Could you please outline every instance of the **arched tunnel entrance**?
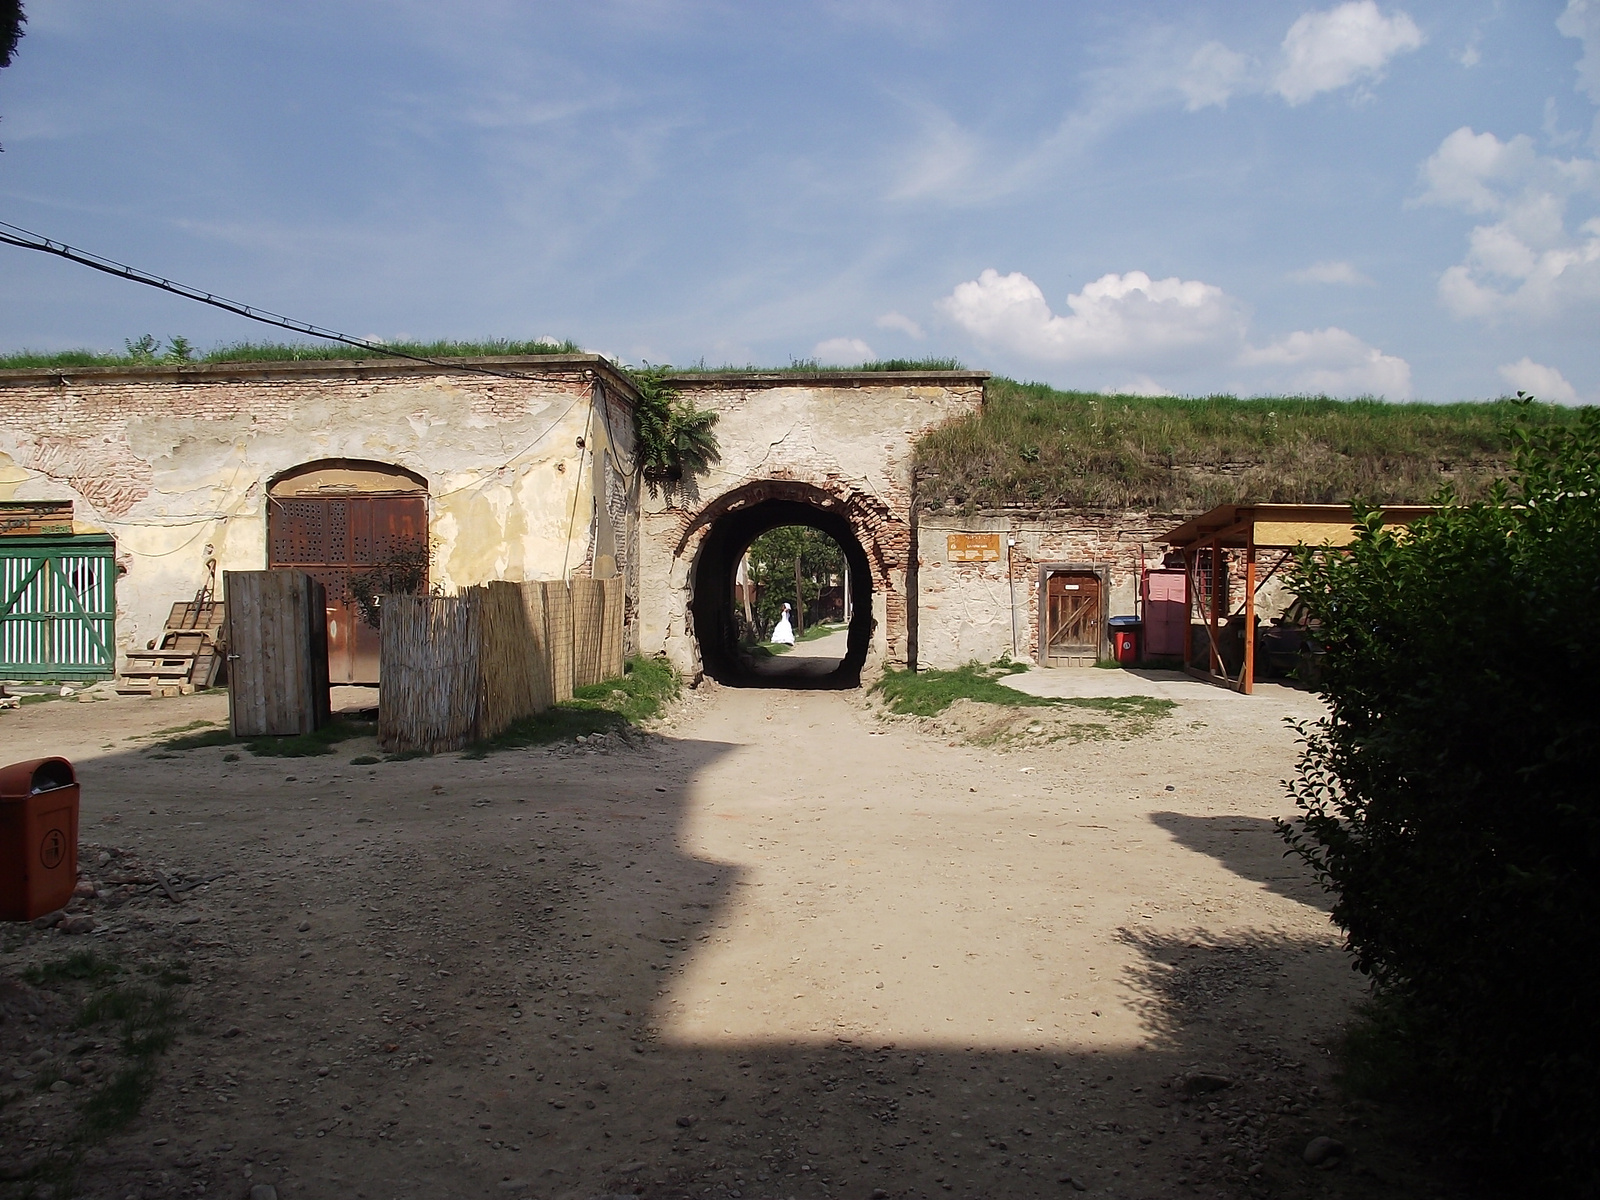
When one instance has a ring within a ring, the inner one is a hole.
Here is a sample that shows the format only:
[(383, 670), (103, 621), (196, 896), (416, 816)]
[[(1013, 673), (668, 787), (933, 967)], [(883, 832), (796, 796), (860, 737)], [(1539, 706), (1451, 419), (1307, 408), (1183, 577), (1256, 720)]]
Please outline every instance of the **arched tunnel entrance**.
[[(712, 519), (697, 556), (691, 577), (693, 624), (704, 672), (722, 683), (735, 686), (852, 688), (858, 686), (873, 635), (873, 578), (870, 560), (844, 513), (805, 500), (777, 497), (756, 500), (727, 510)], [(764, 532), (785, 526), (803, 526), (818, 530), (836, 542), (848, 562), (851, 612), (845, 656), (833, 672), (818, 676), (799, 672), (757, 672), (741, 653), (735, 578), (741, 559), (752, 542)]]

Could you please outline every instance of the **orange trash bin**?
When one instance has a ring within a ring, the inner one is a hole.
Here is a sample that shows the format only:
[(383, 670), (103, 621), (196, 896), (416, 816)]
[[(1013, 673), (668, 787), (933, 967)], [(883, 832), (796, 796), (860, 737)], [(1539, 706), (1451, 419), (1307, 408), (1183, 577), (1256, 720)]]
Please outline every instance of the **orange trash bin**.
[(0, 920), (28, 921), (66, 906), (76, 886), (80, 789), (71, 763), (60, 757), (24, 761), (0, 768)]

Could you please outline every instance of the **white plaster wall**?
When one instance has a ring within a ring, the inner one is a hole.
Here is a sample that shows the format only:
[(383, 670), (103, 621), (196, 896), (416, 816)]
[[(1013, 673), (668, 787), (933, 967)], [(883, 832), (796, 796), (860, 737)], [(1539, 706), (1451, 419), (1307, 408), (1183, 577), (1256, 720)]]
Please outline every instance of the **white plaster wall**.
[(490, 579), (558, 578), (585, 559), (593, 514), (592, 479), (586, 456), (604, 451), (617, 436), (617, 457), (632, 462), (631, 422), (603, 421), (593, 411), (594, 371), (573, 365), (524, 381), (445, 372), (384, 377), (374, 373), (296, 372), (280, 377), (166, 377), (52, 381), (0, 378), (0, 499), (72, 499), (79, 530), (112, 532), (125, 573), (117, 584), (119, 649), (141, 648), (159, 634), (172, 603), (190, 598), (206, 579), (206, 558), (215, 557), (218, 573), (266, 566), (266, 485), (269, 478), (296, 465), (323, 458), (366, 459), (406, 467), (429, 480), (431, 578), (449, 590)]

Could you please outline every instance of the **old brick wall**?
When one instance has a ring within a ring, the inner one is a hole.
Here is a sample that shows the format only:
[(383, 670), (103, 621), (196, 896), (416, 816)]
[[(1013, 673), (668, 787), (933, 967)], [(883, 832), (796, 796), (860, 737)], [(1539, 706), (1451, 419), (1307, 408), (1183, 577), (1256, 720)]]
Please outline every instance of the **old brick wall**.
[[(1141, 563), (1159, 568), (1166, 548), (1158, 539), (1185, 520), (1184, 515), (1138, 512), (1048, 514), (1019, 512), (968, 516), (942, 513), (923, 514), (918, 522), (917, 665), (949, 669), (972, 661), (989, 662), (1014, 652), (1022, 660), (1038, 659), (1040, 564), (1070, 563), (1107, 568), (1110, 580), (1109, 615), (1134, 614)], [(951, 562), (951, 535), (998, 535), (1001, 556), (998, 562)]]
[[(1016, 658), (1032, 662), (1038, 660), (1041, 565), (1071, 563), (1106, 569), (1110, 583), (1108, 615), (1136, 615), (1140, 566), (1159, 568), (1168, 549), (1159, 538), (1196, 514), (1160, 513), (1150, 511), (1043, 513), (1021, 511), (983, 514), (923, 513), (918, 520), (916, 590), (916, 662), (921, 667), (948, 669), (973, 661), (988, 662), (1013, 653), (1013, 620)], [(1283, 555), (1263, 550), (1258, 557), (1257, 611), (1262, 623), (1279, 614), (1295, 598), (1284, 582), (1285, 566), (1273, 573)], [(997, 536), (1001, 559), (993, 562), (951, 562), (951, 536)], [(1228, 556), (1229, 594), (1236, 607), (1244, 589), (1245, 557), (1240, 550)]]

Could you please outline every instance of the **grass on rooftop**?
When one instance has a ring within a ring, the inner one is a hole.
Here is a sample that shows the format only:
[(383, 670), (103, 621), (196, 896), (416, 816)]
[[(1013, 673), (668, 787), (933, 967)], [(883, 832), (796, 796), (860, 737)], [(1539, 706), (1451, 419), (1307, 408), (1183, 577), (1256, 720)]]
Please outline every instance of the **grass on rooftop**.
[[(80, 349), (55, 352), (20, 351), (0, 356), (0, 369), (47, 369), (63, 367), (153, 366), (196, 363), (319, 361), (381, 359), (392, 355), (337, 343), (236, 342), (217, 346), (210, 351), (173, 353), (171, 341), (164, 350), (158, 346), (148, 352), (133, 352), (134, 343), (129, 343), (129, 350), (122, 353)], [(424, 358), (442, 358), (574, 354), (586, 352), (574, 341), (493, 339), (474, 341), (397, 342), (387, 344), (389, 349)]]
[(967, 369), (960, 360), (948, 357), (928, 357), (917, 359), (894, 358), (878, 360), (847, 366), (824, 364), (815, 358), (793, 359), (785, 366), (764, 366), (752, 363), (742, 365), (728, 364), (717, 366), (708, 365), (703, 359), (689, 366), (670, 366), (665, 369), (670, 376), (691, 376), (699, 374), (783, 374), (812, 375), (836, 371), (861, 372), (915, 372), (962, 371)]

